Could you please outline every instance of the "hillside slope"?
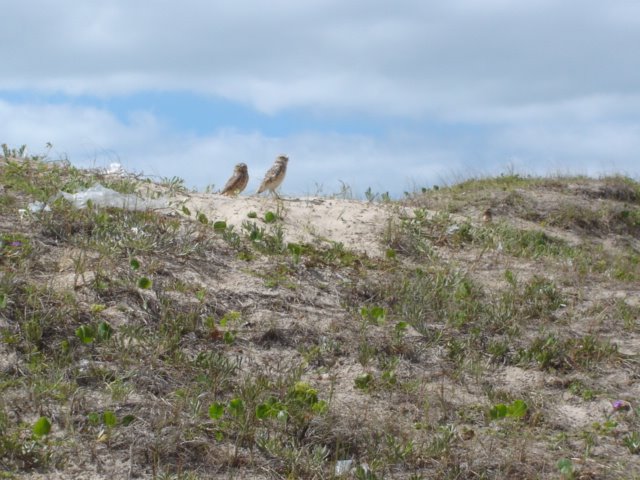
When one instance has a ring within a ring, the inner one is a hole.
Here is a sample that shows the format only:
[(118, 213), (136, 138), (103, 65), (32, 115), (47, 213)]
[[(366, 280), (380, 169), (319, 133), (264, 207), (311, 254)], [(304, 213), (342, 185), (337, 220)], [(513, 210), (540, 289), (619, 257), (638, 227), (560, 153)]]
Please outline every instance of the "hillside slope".
[[(640, 478), (640, 366), (640, 184), (628, 178), (524, 178), (513, 174), (418, 192), (399, 201), (367, 202), (336, 198), (229, 198), (186, 191), (179, 182), (154, 183), (140, 177), (108, 175), (32, 158), (0, 158), (0, 475), (7, 478), (451, 478)], [(154, 209), (76, 208), (57, 194), (82, 192), (95, 183), (154, 201)], [(485, 209), (491, 209), (491, 221), (482, 220)]]

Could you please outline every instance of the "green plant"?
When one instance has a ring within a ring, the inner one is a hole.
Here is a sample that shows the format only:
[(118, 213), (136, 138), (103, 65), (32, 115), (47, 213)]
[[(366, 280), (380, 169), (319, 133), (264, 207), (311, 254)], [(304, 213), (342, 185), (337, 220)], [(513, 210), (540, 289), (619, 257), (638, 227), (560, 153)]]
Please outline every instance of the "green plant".
[(368, 390), (372, 385), (374, 381), (373, 376), (369, 373), (365, 373), (356, 377), (354, 381), (355, 387), (362, 390)]
[(384, 233), (384, 243), (394, 254), (399, 253), (415, 258), (430, 258), (434, 256), (432, 245), (433, 237), (429, 234), (428, 229), (430, 224), (425, 209), (415, 209), (412, 217), (400, 217), (399, 222), (390, 218), (387, 223)]
[(575, 395), (579, 396), (586, 401), (590, 401), (596, 399), (596, 392), (587, 386), (581, 381), (577, 379), (572, 381), (569, 385), (568, 390)]
[(377, 325), (382, 325), (385, 321), (386, 314), (384, 308), (379, 306), (375, 306), (367, 307), (365, 306), (360, 308), (360, 314), (364, 322), (368, 324)]
[(634, 431), (625, 436), (622, 441), (624, 446), (628, 449), (630, 453), (635, 454), (640, 454), (640, 432)]
[(489, 416), (492, 420), (496, 420), (506, 418), (522, 419), (528, 412), (528, 405), (522, 400), (514, 400), (513, 402), (507, 405), (502, 403), (493, 406), (489, 412)]
[(23, 144), (21, 147), (12, 149), (7, 146), (4, 142), (1, 146), (3, 153), (4, 159), (15, 158), (23, 158), (27, 149), (27, 145)]
[(224, 329), (222, 336), (223, 339), (226, 344), (233, 344), (235, 341), (237, 333), (237, 326), (241, 319), (241, 313), (236, 311), (230, 311), (225, 314), (219, 321), (220, 327)]
[(268, 224), (273, 223), (277, 220), (278, 220), (278, 216), (273, 212), (271, 211), (267, 211), (264, 216), (264, 222)]
[(197, 212), (196, 214), (196, 218), (198, 222), (204, 225), (208, 225), (209, 224), (209, 220), (207, 216), (202, 212)]
[(162, 177), (160, 180), (160, 184), (168, 190), (169, 195), (185, 194), (188, 190), (185, 185), (184, 179), (176, 176), (171, 177)]
[(271, 225), (268, 231), (261, 227), (255, 222), (244, 221), (242, 224), (242, 230), (247, 238), (260, 252), (268, 254), (283, 254), (286, 250), (286, 245), (284, 241), (284, 231), (282, 225), (278, 223)]
[(451, 424), (446, 424), (438, 427), (434, 435), (427, 446), (427, 451), (429, 455), (438, 458), (446, 457), (454, 446), (456, 438), (455, 426)]
[(52, 426), (51, 423), (47, 417), (40, 417), (33, 425), (32, 430), (34, 437), (39, 438), (45, 436), (49, 434)]
[[(247, 215), (245, 227), (228, 225), (218, 211), (194, 209), (189, 198), (173, 204), (179, 215), (96, 207), (76, 209), (55, 194), (80, 191), (98, 181), (121, 192), (168, 192), (134, 176), (114, 177), (14, 152), (22, 158), (0, 160), (0, 271), (0, 476), (68, 476), (100, 464), (102, 476), (119, 476), (111, 459), (130, 458), (129, 476), (192, 480), (206, 474), (230, 477), (334, 478), (341, 459), (350, 461), (345, 478), (532, 478), (536, 476), (626, 478), (637, 462), (638, 427), (634, 399), (614, 402), (603, 420), (584, 426), (558, 420), (567, 407), (595, 409), (589, 400), (620, 397), (619, 385), (632, 385), (638, 360), (629, 351), (638, 333), (633, 282), (640, 277), (640, 261), (635, 242), (638, 227), (639, 183), (630, 179), (538, 178), (513, 173), (406, 194), (400, 202), (370, 191), (374, 202), (389, 202), (380, 248), (361, 253), (336, 238), (299, 242), (296, 222), (289, 222), (281, 200), (271, 210)], [(52, 427), (47, 435), (35, 435), (34, 422), (45, 414)], [(479, 214), (489, 205), (495, 212), (492, 223), (482, 223)], [(38, 200), (52, 211), (30, 212), (27, 206)], [(137, 288), (141, 278), (152, 280), (151, 291)], [(570, 232), (548, 228), (552, 222)]]
[(571, 460), (567, 458), (563, 458), (558, 461), (556, 465), (563, 479), (570, 480), (575, 479), (575, 469)]

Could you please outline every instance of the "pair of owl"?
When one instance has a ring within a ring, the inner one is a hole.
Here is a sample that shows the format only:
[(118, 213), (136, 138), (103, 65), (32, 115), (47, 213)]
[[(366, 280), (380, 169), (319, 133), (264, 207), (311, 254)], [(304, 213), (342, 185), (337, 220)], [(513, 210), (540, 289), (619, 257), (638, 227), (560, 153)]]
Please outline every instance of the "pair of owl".
[[(259, 194), (267, 190), (275, 194), (275, 191), (284, 179), (286, 172), (288, 161), (288, 157), (284, 155), (280, 155), (275, 161), (273, 165), (267, 172), (256, 193)], [(242, 192), (247, 186), (249, 179), (248, 168), (245, 163), (240, 163), (235, 166), (233, 175), (227, 182), (221, 192), (222, 195), (235, 196)]]

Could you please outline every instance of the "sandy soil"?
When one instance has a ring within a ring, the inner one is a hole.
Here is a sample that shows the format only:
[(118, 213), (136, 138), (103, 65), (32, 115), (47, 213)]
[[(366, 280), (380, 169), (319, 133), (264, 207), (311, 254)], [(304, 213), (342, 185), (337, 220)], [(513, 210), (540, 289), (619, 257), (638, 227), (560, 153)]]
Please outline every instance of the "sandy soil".
[[(269, 211), (277, 214), (284, 220), (286, 241), (308, 243), (316, 241), (342, 243), (345, 248), (365, 252), (372, 257), (383, 254), (380, 241), (390, 218), (398, 215), (398, 208), (383, 204), (354, 200), (312, 197), (302, 198), (285, 198), (277, 199), (272, 197), (244, 196), (233, 198), (215, 194), (191, 194), (187, 196), (173, 197), (171, 203), (183, 204), (193, 213), (200, 212), (205, 214), (210, 221), (223, 220), (239, 229), (243, 222), (265, 218), (264, 214)], [(255, 212), (259, 218), (253, 220), (247, 216), (251, 212)]]

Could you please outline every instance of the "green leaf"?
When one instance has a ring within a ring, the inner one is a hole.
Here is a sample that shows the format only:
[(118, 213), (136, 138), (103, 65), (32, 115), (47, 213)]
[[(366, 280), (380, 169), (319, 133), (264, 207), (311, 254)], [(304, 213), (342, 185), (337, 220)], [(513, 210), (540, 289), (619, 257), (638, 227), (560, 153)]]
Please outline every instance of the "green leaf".
[(135, 416), (130, 414), (131, 415), (128, 415), (124, 416), (121, 422), (124, 427), (125, 425), (125, 427), (129, 425), (135, 420)]
[(259, 230), (255, 229), (257, 230), (252, 230), (249, 235), (249, 239), (252, 241), (255, 241), (261, 238), (261, 234)]
[(182, 209), (182, 211), (185, 215), (190, 216), (191, 214), (190, 210), (185, 206), (183, 204)]
[(500, 419), (506, 417), (508, 412), (507, 406), (504, 404), (496, 404), (490, 411), (490, 417), (493, 421), (494, 420)]
[(44, 436), (49, 434), (51, 429), (51, 423), (47, 417), (40, 417), (34, 424), (32, 428), (33, 434), (38, 437)]
[(76, 335), (84, 344), (89, 344), (93, 342), (95, 338), (95, 334), (94, 329), (91, 325), (82, 325), (75, 330)]
[(105, 322), (101, 322), (98, 326), (98, 337), (102, 340), (106, 340), (110, 339), (113, 332), (113, 330), (109, 323)]
[(363, 318), (367, 319), (369, 322), (380, 325), (380, 324), (384, 323), (385, 319), (385, 311), (383, 307), (377, 306), (372, 306), (370, 307), (362, 307), (360, 312)]
[(395, 259), (396, 257), (396, 253), (395, 249), (391, 248), (388, 248), (385, 253), (386, 258), (390, 260)]
[(264, 219), (265, 223), (274, 223), (277, 219), (277, 215), (274, 213), (270, 211), (267, 211), (265, 214)]
[(574, 471), (574, 468), (571, 460), (567, 458), (562, 458), (556, 464), (558, 469), (561, 474), (568, 477), (572, 475)]
[(369, 373), (364, 373), (366, 374), (362, 374), (355, 378), (354, 383), (356, 388), (364, 390), (368, 388), (370, 388), (369, 387), (373, 380), (373, 376)]
[(223, 335), (223, 341), (228, 345), (229, 345), (233, 344), (235, 340), (235, 336), (233, 332), (229, 331), (225, 331)]
[(205, 225), (206, 225), (210, 222), (209, 221), (205, 214), (201, 212), (197, 214), (197, 220), (201, 223)]
[(375, 306), (371, 308), (371, 316), (375, 319), (379, 321), (383, 321), (385, 316), (385, 312), (384, 308), (377, 306)]
[(302, 251), (302, 246), (296, 243), (287, 243), (287, 248), (293, 255), (297, 255), (297, 256), (301, 255)]
[(221, 320), (221, 326), (223, 321), (234, 322), (238, 322), (241, 318), (241, 312), (235, 311), (236, 310), (231, 310), (227, 312), (226, 312), (222, 319)]
[(238, 417), (243, 414), (244, 410), (244, 402), (239, 398), (233, 398), (229, 403), (229, 409), (230, 413), (236, 417)]
[(145, 277), (141, 277), (138, 281), (138, 287), (142, 289), (150, 289), (152, 286), (152, 282), (149, 278)]
[(99, 425), (100, 421), (100, 415), (96, 412), (92, 412), (87, 415), (87, 418), (90, 424), (95, 426)]
[(397, 382), (395, 371), (387, 370), (385, 370), (382, 374), (381, 379), (386, 383), (390, 385), (395, 385)]
[(256, 212), (252, 211), (248, 213), (247, 216), (249, 218), (255, 219), (258, 216)]
[(522, 400), (515, 400), (508, 408), (508, 416), (516, 418), (522, 418), (527, 414), (528, 408), (527, 403)]
[(328, 404), (325, 400), (321, 400), (319, 401), (318, 401), (312, 405), (312, 409), (315, 413), (320, 414), (322, 414), (326, 412), (328, 408)]
[(406, 331), (408, 327), (408, 323), (403, 321), (399, 321), (401, 322), (396, 323), (395, 327), (395, 331), (398, 333), (402, 333)]
[(213, 225), (214, 231), (220, 233), (225, 231), (227, 227), (227, 225), (225, 221), (215, 221)]
[(256, 418), (260, 419), (264, 419), (268, 417), (271, 411), (271, 407), (267, 404), (265, 403), (261, 403), (263, 404), (259, 404), (256, 408)]
[(137, 259), (133, 258), (130, 262), (130, 265), (133, 270), (136, 271), (140, 268), (140, 263)]
[(2, 309), (6, 308), (8, 302), (8, 298), (6, 294), (5, 293), (1, 293), (0, 296), (0, 309)]
[(116, 426), (117, 422), (117, 418), (115, 413), (111, 411), (104, 411), (102, 415), (102, 420), (104, 425), (108, 427), (112, 427)]
[(508, 283), (514, 287), (515, 287), (517, 283), (516, 278), (512, 271), (510, 270), (506, 270), (504, 274), (505, 278), (505, 279)]
[(212, 404), (211, 404), (209, 408), (209, 416), (212, 420), (216, 420), (221, 418), (224, 413), (224, 404), (217, 402)]
[(92, 314), (98, 314), (103, 311), (107, 308), (106, 305), (102, 304), (92, 304), (90, 308)]
[(314, 404), (318, 401), (317, 390), (313, 388), (306, 382), (298, 381), (294, 386), (291, 392), (292, 395), (298, 402), (312, 406)]
[(268, 401), (261, 404), (256, 407), (256, 418), (263, 419), (273, 417), (281, 418), (282, 414), (286, 415), (286, 411), (284, 406), (275, 398), (271, 397)]

